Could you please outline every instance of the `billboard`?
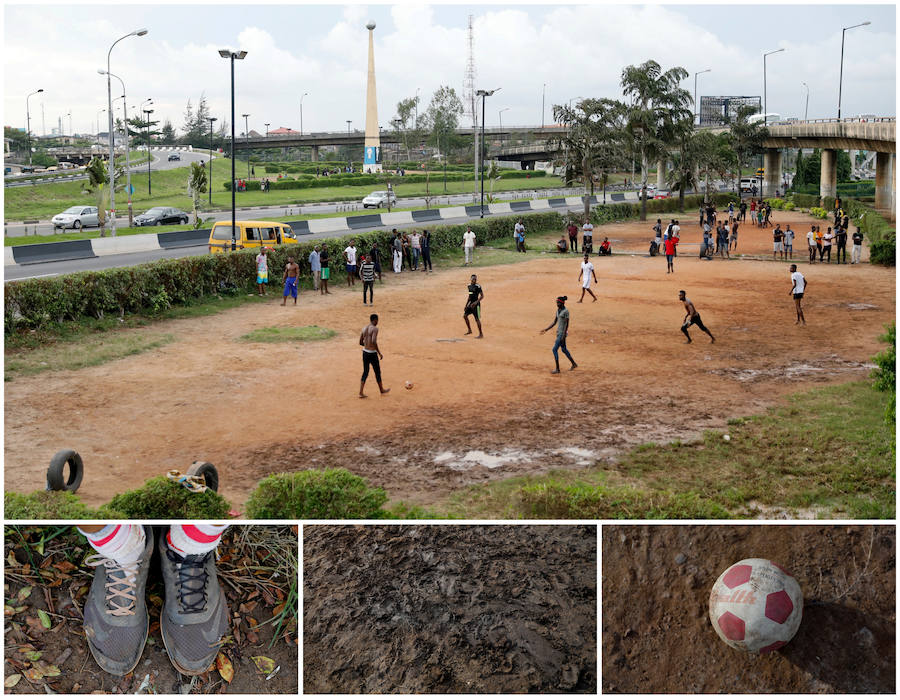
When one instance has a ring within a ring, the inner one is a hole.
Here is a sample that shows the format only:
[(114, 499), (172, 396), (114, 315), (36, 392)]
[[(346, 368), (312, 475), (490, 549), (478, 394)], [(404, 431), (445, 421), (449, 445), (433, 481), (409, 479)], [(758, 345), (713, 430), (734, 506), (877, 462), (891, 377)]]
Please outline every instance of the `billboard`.
[(735, 118), (741, 106), (753, 106), (756, 113), (761, 112), (761, 98), (757, 96), (700, 96), (700, 126), (725, 126), (728, 120)]

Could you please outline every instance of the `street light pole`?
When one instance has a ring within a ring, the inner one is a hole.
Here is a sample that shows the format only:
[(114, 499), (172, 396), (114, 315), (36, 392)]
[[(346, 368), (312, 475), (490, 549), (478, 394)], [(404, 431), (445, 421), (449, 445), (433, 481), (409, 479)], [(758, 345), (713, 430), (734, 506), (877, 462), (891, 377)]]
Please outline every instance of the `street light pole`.
[(704, 73), (709, 72), (713, 69), (706, 69), (694, 73), (695, 80), (694, 99), (695, 112), (695, 116), (699, 125), (700, 121), (700, 117), (699, 112), (697, 101), (697, 81), (698, 75)]
[(302, 138), (303, 132), (303, 98), (309, 94), (304, 92), (300, 99), (300, 135)]
[(500, 126), (501, 135), (500, 133), (501, 143), (504, 139), (504, 137), (502, 127), (502, 114), (503, 112), (508, 110), (510, 108), (504, 108), (498, 111), (499, 126)]
[[(122, 86), (123, 110), (123, 116), (125, 129), (126, 143), (126, 187), (128, 198), (128, 211), (129, 227), (133, 226), (133, 208), (131, 178), (130, 163), (130, 145), (127, 115), (127, 108), (126, 91), (124, 82), (119, 75), (112, 74), (108, 74), (117, 79)], [(108, 73), (102, 69), (98, 69), (98, 73), (102, 75)]]
[(115, 164), (114, 160), (115, 154), (114, 119), (112, 108), (111, 85), (111, 53), (116, 44), (125, 39), (132, 36), (143, 36), (149, 33), (147, 29), (142, 28), (131, 32), (117, 39), (110, 47), (108, 52), (106, 73), (107, 77), (108, 101), (109, 147), (110, 151), (109, 160), (110, 202), (111, 230), (111, 236), (116, 237), (115, 180)]
[(802, 85), (806, 87), (807, 92), (806, 97), (806, 102), (804, 116), (804, 121), (808, 121), (808, 110), (809, 96), (810, 92), (809, 87), (805, 82), (801, 82)]
[(250, 179), (251, 173), (250, 157), (249, 142), (249, 131), (248, 120), (249, 114), (241, 114), (245, 119), (245, 143), (247, 146), (247, 152), (248, 158), (247, 169), (248, 167), (247, 176), (248, 180)]
[[(26, 127), (27, 133), (28, 155), (28, 162), (29, 166), (32, 166), (32, 151), (30, 125), (30, 110), (29, 101), (31, 96), (39, 93), (43, 93), (43, 89), (39, 89), (31, 93), (26, 98), (26, 113), (27, 123)], [(99, 122), (99, 115), (98, 120)]]
[(246, 56), (248, 52), (242, 50), (237, 52), (229, 50), (219, 50), (219, 55), (224, 58), (230, 59), (231, 89), (231, 190), (232, 207), (231, 226), (232, 239), (231, 250), (236, 250), (235, 230), (236, 222), (235, 149), (235, 107), (234, 84), (234, 60), (243, 60)]
[(151, 109), (143, 109), (142, 112), (146, 115), (147, 133), (147, 144), (148, 166), (148, 196), (152, 196), (152, 180), (151, 167), (152, 157), (150, 151), (150, 115), (155, 111)]
[(847, 30), (871, 24), (869, 20), (865, 22), (842, 29), (841, 60), (840, 66), (839, 89), (838, 115), (838, 119), (841, 120), (841, 109), (842, 87), (843, 58), (844, 56), (844, 44), (845, 34)]
[(786, 49), (781, 48), (765, 53), (764, 54), (764, 126), (767, 125), (767, 118), (768, 113), (767, 108), (767, 98), (766, 65), (766, 56), (781, 52), (782, 52)]
[(543, 129), (545, 126), (545, 95), (546, 83), (543, 83), (542, 92), (542, 111), (541, 128)]
[(268, 137), (268, 135), (270, 123), (265, 123), (266, 131), (266, 140)]
[(485, 149), (484, 145), (485, 115), (485, 104), (487, 96), (491, 96), (502, 88), (498, 88), (489, 91), (483, 90), (477, 90), (476, 95), (482, 97), (481, 144), (480, 164), (481, 166), (480, 179), (481, 190), (480, 211), (480, 218), (484, 218), (484, 157)]
[(213, 158), (212, 154), (213, 138), (213, 123), (218, 119), (215, 117), (206, 117), (209, 121), (210, 130), (209, 153), (209, 157), (208, 161), (209, 165), (208, 190), (208, 199), (210, 207), (212, 206), (212, 180)]
[(419, 99), (418, 94), (421, 88), (417, 87), (415, 97), (415, 120), (414, 129), (418, 129), (418, 107)]

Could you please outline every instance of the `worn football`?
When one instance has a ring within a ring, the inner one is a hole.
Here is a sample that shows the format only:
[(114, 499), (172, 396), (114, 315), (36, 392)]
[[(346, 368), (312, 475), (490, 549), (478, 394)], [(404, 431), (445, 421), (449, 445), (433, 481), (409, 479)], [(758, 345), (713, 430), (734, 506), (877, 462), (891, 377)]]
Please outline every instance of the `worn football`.
[(709, 600), (709, 613), (711, 622), (718, 636), (731, 647), (752, 653), (766, 653), (782, 647), (792, 639), (798, 630), (802, 616), (803, 598), (801, 589), (795, 578), (781, 566), (769, 560), (755, 558), (742, 560), (726, 569), (718, 578), (712, 588)]
[(407, 390), (411, 390), (413, 387), (413, 383), (410, 381), (406, 381), (405, 383), (405, 387)]

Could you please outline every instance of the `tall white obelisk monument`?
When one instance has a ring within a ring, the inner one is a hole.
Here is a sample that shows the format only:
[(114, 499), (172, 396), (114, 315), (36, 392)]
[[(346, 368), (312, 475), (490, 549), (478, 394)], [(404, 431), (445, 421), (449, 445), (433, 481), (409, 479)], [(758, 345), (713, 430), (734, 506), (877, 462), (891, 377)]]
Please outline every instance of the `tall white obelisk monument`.
[(380, 133), (378, 121), (376, 91), (376, 84), (374, 60), (374, 30), (376, 26), (375, 21), (370, 21), (365, 25), (369, 32), (368, 55), (368, 70), (366, 104), (365, 138), (363, 171), (375, 173), (382, 170), (381, 160)]

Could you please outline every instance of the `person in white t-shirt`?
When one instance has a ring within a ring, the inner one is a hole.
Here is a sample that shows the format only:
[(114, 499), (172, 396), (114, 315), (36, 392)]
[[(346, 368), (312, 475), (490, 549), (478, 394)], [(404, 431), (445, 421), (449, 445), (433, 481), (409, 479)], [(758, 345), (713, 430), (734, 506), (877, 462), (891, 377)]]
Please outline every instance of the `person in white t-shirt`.
[(816, 253), (817, 249), (815, 238), (815, 233), (814, 228), (811, 228), (806, 235), (808, 240), (809, 256), (809, 261), (811, 264), (815, 262)]
[(589, 293), (593, 298), (593, 302), (597, 302), (597, 297), (590, 288), (591, 278), (592, 276), (594, 282), (598, 282), (593, 265), (589, 260), (589, 256), (585, 252), (583, 261), (581, 264), (581, 271), (578, 278), (582, 283), (582, 293), (578, 303), (582, 303), (585, 292)]
[(344, 250), (345, 263), (348, 282), (348, 286), (354, 286), (357, 275), (357, 262), (356, 258), (357, 254), (357, 250), (352, 239), (348, 245)]
[(585, 220), (582, 227), (583, 241), (582, 246), (583, 252), (592, 253), (592, 240), (593, 226), (589, 220)]
[(514, 230), (514, 236), (517, 252), (525, 252), (525, 245), (524, 241), (525, 237), (525, 228), (522, 219), (519, 219), (515, 225)]
[(463, 244), (465, 256), (465, 266), (474, 260), (474, 249), (476, 242), (476, 237), (470, 226), (467, 226), (467, 230), (463, 235)]
[(807, 283), (803, 275), (797, 269), (796, 264), (792, 264), (790, 268), (792, 284), (792, 288), (790, 294), (792, 294), (795, 304), (797, 316), (796, 324), (800, 324), (805, 325), (805, 319), (801, 305)]

